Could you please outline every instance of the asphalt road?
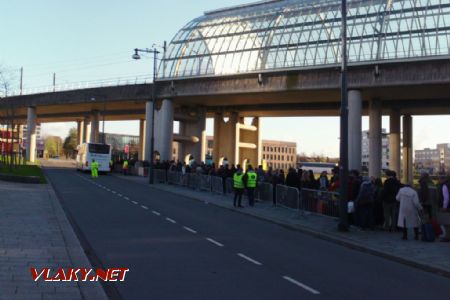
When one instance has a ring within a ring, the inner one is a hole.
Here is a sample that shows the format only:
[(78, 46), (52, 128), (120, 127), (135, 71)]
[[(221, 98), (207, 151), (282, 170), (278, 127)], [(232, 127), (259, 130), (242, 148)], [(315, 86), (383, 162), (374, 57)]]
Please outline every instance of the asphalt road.
[(78, 233), (91, 254), (105, 267), (126, 267), (130, 269), (125, 281), (113, 285), (123, 299), (384, 299), (450, 299), (450, 279), (422, 271), (374, 256), (356, 251), (238, 213), (151, 188), (151, 187), (109, 175), (92, 180), (89, 175), (66, 169), (47, 168), (46, 172), (72, 221), (76, 223)]

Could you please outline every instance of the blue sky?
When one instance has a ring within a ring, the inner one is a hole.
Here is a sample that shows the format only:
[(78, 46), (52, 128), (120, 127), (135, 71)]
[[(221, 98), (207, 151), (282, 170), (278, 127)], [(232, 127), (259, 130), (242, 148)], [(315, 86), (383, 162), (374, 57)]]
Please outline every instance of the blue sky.
[[(168, 43), (178, 30), (191, 20), (208, 10), (248, 3), (241, 0), (167, 0), (163, 1), (145, 0), (131, 1), (105, 0), (79, 0), (75, 1), (53, 0), (17, 0), (13, 1), (2, 1), (0, 34), (1, 38), (0, 65), (10, 71), (18, 81), (20, 67), (24, 67), (24, 89), (51, 85), (54, 72), (57, 84), (70, 84), (79, 82), (121, 78), (131, 80), (137, 76), (151, 75), (152, 62), (150, 58), (137, 61), (131, 59), (132, 49), (138, 47), (142, 48), (151, 47), (153, 43), (162, 44), (165, 39)], [(298, 152), (314, 153), (334, 156), (338, 155), (339, 118), (278, 118), (262, 119), (263, 139), (279, 139), (297, 142)], [(436, 143), (450, 143), (450, 116), (414, 117), (414, 148), (434, 147)], [(128, 133), (138, 134), (138, 122), (106, 122), (105, 127), (107, 132)], [(74, 123), (43, 124), (43, 133), (64, 135)], [(368, 129), (368, 119), (363, 117), (363, 129)], [(208, 121), (208, 133), (212, 135), (212, 122)], [(388, 118), (383, 118), (383, 127), (388, 128)], [(282, 130), (285, 128), (295, 128), (295, 130)]]

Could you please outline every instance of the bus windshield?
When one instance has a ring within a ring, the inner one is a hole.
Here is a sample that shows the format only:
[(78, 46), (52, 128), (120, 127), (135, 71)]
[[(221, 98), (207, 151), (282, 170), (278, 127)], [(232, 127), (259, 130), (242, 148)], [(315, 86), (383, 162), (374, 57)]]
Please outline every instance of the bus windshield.
[(92, 153), (105, 154), (109, 154), (110, 150), (110, 145), (102, 144), (89, 144), (89, 152)]

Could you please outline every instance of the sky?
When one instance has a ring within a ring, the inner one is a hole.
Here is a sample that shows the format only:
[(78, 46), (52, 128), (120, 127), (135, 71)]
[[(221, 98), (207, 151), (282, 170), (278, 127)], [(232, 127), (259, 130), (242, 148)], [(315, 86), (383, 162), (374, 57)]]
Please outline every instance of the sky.
[[(15, 89), (19, 87), (20, 70), (23, 66), (23, 88), (28, 89), (51, 86), (54, 72), (57, 85), (81, 85), (90, 82), (108, 81), (115, 82), (132, 81), (137, 78), (152, 77), (152, 59), (148, 57), (137, 61), (131, 59), (132, 48), (151, 48), (153, 44), (162, 45), (164, 41), (170, 42), (173, 37), (185, 24), (209, 10), (248, 3), (244, 0), (167, 0), (163, 1), (147, 0), (79, 0), (75, 1), (61, 0), (15, 0), (13, 1), (2, 1), (0, 34), (1, 38), (0, 59), (0, 66), (11, 74)], [(262, 118), (262, 138), (297, 142), (297, 152), (337, 157), (339, 152), (339, 119), (335, 117), (322, 118), (316, 117), (305, 117), (301, 118)], [(429, 117), (413, 116), (413, 145), (414, 149), (434, 148), (437, 143), (450, 143), (450, 116), (437, 116)], [(105, 132), (138, 134), (138, 122), (105, 122)], [(42, 125), (42, 133), (66, 137), (69, 128), (74, 127), (76, 123), (51, 123)], [(207, 133), (211, 135), (213, 126), (212, 120), (207, 121)], [(383, 128), (389, 129), (389, 119), (383, 116)], [(368, 118), (363, 116), (363, 130), (368, 130)]]

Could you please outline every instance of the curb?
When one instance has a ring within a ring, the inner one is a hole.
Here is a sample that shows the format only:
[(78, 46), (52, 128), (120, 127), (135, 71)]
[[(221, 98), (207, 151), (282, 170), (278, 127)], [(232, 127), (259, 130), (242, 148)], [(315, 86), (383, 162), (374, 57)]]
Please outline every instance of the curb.
[[(287, 229), (294, 230), (326, 241), (335, 243), (350, 249), (380, 257), (418, 269), (446, 277), (450, 278), (450, 271), (442, 268), (428, 265), (407, 259), (382, 251), (368, 247), (358, 243), (347, 240), (340, 239), (328, 234), (307, 228), (303, 226), (296, 226), (285, 223), (281, 221), (250, 213), (248, 211), (238, 210), (212, 202), (208, 202), (208, 203), (227, 210), (249, 216), (253, 217), (257, 219), (275, 224), (283, 227)], [(182, 192), (179, 193), (172, 189), (167, 189), (157, 184), (149, 187), (181, 196), (194, 200), (205, 202), (201, 199), (192, 195), (183, 194)]]

